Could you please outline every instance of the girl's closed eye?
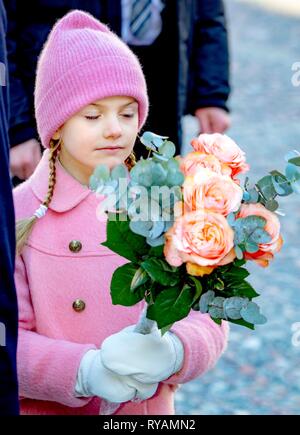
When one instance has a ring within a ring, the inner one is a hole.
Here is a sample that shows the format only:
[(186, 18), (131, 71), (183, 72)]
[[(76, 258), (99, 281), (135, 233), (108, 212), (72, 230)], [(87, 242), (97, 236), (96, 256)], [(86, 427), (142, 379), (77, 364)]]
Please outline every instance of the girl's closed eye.
[(95, 116), (89, 115), (85, 115), (85, 118), (91, 120), (95, 120), (99, 118), (99, 115), (93, 115)]

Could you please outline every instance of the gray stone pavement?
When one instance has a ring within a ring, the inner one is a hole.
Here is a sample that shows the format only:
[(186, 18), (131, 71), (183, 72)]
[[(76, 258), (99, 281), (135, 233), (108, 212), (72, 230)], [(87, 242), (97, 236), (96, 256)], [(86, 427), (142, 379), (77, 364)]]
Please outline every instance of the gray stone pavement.
[[(300, 332), (300, 322), (300, 272), (300, 196), (295, 195), (281, 199), (280, 207), (287, 214), (281, 219), (284, 247), (267, 269), (248, 263), (247, 267), (251, 274), (249, 281), (261, 295), (257, 300), (268, 320), (266, 325), (258, 326), (255, 332), (232, 324), (228, 349), (214, 369), (196, 380), (181, 386), (176, 395), (176, 411), (178, 415), (220, 414), (300, 414)], [(232, 113), (232, 128), (227, 132), (246, 153), (251, 169), (249, 174), (253, 182), (273, 169), (284, 170), (284, 154), (291, 149), (300, 149), (300, 88), (292, 85), (292, 64), (300, 61), (300, 18), (276, 14), (257, 6), (233, 0), (226, 0), (230, 37), (233, 93), (230, 102)], [(186, 143), (193, 134), (193, 121), (186, 118)], [(185, 144), (185, 153), (189, 147)]]

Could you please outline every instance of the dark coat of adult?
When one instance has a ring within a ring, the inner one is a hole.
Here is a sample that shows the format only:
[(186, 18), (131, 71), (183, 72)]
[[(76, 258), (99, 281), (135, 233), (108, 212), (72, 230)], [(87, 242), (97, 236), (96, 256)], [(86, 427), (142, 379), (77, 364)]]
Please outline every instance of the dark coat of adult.
[[(166, 4), (165, 12), (174, 7), (174, 15), (165, 32), (166, 36), (163, 44), (158, 40), (150, 62), (147, 56), (145, 60), (139, 47), (131, 47), (141, 59), (142, 64), (147, 63), (144, 70), (149, 87), (150, 105), (152, 101), (152, 88), (157, 87), (157, 95), (161, 102), (152, 104), (154, 113), (150, 113), (150, 117), (163, 118), (161, 124), (154, 124), (154, 128), (164, 127), (167, 123), (167, 115), (175, 106), (176, 128), (180, 130), (180, 120), (183, 115), (189, 113), (194, 114), (195, 110), (202, 107), (219, 107), (227, 110), (226, 102), (229, 94), (228, 50), (226, 24), (222, 0), (164, 0)], [(37, 136), (34, 119), (33, 98), (36, 63), (43, 44), (51, 28), (56, 20), (72, 9), (81, 9), (89, 12), (107, 24), (119, 35), (121, 34), (121, 0), (33, 0), (26, 2), (19, 0), (6, 0), (9, 21), (8, 44), (11, 84), (11, 99), (12, 113), (10, 121), (10, 142), (13, 146)], [(157, 76), (150, 82), (154, 70), (158, 71)], [(177, 53), (173, 58), (173, 64), (170, 58), (170, 53)], [(177, 139), (180, 143), (181, 135), (180, 131)], [(155, 133), (164, 134), (163, 130)], [(171, 117), (169, 122), (175, 124)]]
[(7, 70), (5, 41), (6, 21), (5, 11), (2, 0), (0, 0), (0, 111), (0, 223), (0, 416), (7, 415), (18, 415), (19, 410), (16, 365), (17, 325), (18, 325), (16, 292), (15, 288), (14, 279), (15, 245), (15, 218), (12, 197), (12, 188), (9, 173), (8, 117), (9, 106), (8, 103), (8, 91)]

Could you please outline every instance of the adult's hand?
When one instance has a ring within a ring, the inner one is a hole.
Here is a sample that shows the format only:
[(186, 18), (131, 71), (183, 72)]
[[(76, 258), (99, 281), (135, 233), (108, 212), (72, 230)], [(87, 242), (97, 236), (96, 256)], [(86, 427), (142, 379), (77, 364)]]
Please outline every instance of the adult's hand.
[(208, 107), (204, 108), (200, 108), (196, 110), (195, 115), (199, 122), (201, 133), (209, 133), (207, 134), (216, 133), (223, 133), (229, 128), (231, 123), (230, 119), (230, 115), (223, 109), (216, 107)]
[(39, 142), (35, 139), (31, 139), (17, 145), (10, 149), (10, 170), (12, 176), (16, 176), (22, 180), (26, 180), (34, 171), (42, 156), (41, 150)]

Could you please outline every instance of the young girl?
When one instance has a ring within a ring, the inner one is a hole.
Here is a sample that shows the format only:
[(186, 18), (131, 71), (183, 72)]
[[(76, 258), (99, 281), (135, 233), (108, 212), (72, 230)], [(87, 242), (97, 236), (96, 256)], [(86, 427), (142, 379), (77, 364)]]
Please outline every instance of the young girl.
[(40, 138), (46, 149), (40, 162), (32, 176), (13, 191), (17, 223), (17, 254), (15, 278), (18, 295), (19, 316), (18, 370), (22, 414), (98, 414), (102, 398), (121, 404), (115, 414), (174, 414), (174, 394), (178, 385), (196, 378), (214, 365), (226, 347), (228, 328), (224, 321), (220, 328), (207, 316), (197, 312), (178, 322), (162, 338), (157, 330), (146, 336), (134, 332), (132, 325), (137, 323), (144, 304), (140, 303), (131, 307), (113, 306), (109, 290), (111, 278), (115, 269), (127, 261), (100, 244), (106, 240), (106, 220), (97, 218), (98, 197), (88, 188), (89, 178), (96, 166), (103, 162), (111, 168), (124, 161), (129, 169), (134, 163), (133, 147), (138, 133), (145, 122), (148, 111), (148, 100), (146, 86), (141, 67), (136, 57), (125, 44), (104, 25), (87, 13), (75, 10), (63, 17), (53, 28), (40, 56), (37, 69), (35, 95), (35, 113)]

